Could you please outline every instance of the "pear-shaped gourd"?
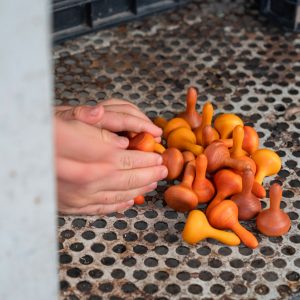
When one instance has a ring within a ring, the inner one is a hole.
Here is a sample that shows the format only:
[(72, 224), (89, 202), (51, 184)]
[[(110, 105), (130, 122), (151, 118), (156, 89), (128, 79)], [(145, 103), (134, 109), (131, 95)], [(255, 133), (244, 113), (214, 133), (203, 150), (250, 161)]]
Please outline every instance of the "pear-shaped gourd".
[(207, 147), (209, 145), (213, 142), (219, 139), (219, 134), (211, 125), (207, 125), (203, 127), (202, 132), (202, 143), (203, 147)]
[(208, 217), (212, 209), (222, 201), (230, 196), (234, 194), (240, 193), (242, 190), (242, 179), (239, 175), (234, 172), (230, 170), (224, 169), (222, 169), (217, 172), (214, 176), (214, 181), (217, 192), (217, 193), (215, 197), (209, 204), (206, 210), (206, 214)]
[(138, 134), (133, 138), (129, 141), (129, 144), (128, 149), (134, 150), (138, 150), (148, 152), (156, 152), (161, 154), (166, 150), (161, 144), (157, 143), (156, 142), (154, 138), (151, 134), (144, 132)]
[(259, 137), (255, 129), (249, 126), (244, 126), (244, 137), (242, 147), (246, 152), (250, 155), (256, 151), (259, 147)]
[(184, 163), (184, 159), (182, 154), (178, 149), (171, 147), (162, 153), (163, 163), (168, 169), (168, 176), (165, 178), (168, 180), (173, 180), (177, 178), (181, 173), (183, 169)]
[(198, 198), (196, 194), (192, 189), (192, 184), (194, 180), (195, 176), (195, 167), (192, 163), (188, 163), (185, 169), (182, 182), (180, 184), (171, 186), (165, 191), (164, 196), (167, 205), (177, 211), (181, 212), (185, 212), (194, 209), (198, 204)]
[(169, 120), (165, 126), (164, 127), (163, 132), (163, 136), (166, 140), (167, 139), (170, 133), (174, 130), (182, 127), (187, 128), (191, 130), (191, 128), (188, 122), (182, 118), (174, 118), (170, 120)]
[(195, 88), (194, 87), (190, 87), (188, 90), (186, 98), (186, 111), (178, 115), (181, 118), (185, 119), (190, 125), (192, 129), (196, 128), (196, 127), (200, 126), (202, 118), (196, 110), (197, 94), (197, 92)]
[(221, 142), (216, 141), (211, 144), (205, 149), (204, 153), (207, 157), (208, 161), (207, 171), (210, 173), (214, 172), (220, 169), (225, 167), (229, 167), (240, 171), (243, 171), (248, 164), (247, 163), (247, 162), (230, 158), (230, 154), (228, 148)]
[(194, 210), (189, 213), (182, 235), (184, 241), (190, 244), (195, 244), (207, 238), (211, 238), (219, 241), (224, 244), (230, 245), (231, 246), (235, 246), (240, 244), (240, 240), (234, 233), (218, 230), (210, 226), (208, 222), (206, 217), (202, 211), (198, 210)]
[(273, 151), (269, 149), (259, 149), (252, 154), (251, 158), (255, 161), (257, 168), (255, 179), (260, 185), (263, 181), (266, 176), (269, 176), (277, 174), (280, 171), (281, 167), (281, 160), (279, 156)]
[(230, 138), (234, 128), (239, 125), (243, 126), (243, 122), (241, 119), (241, 118), (234, 114), (221, 114), (215, 119), (214, 124), (214, 128), (219, 132), (221, 139), (225, 139)]
[(291, 226), (291, 222), (289, 216), (280, 209), (280, 204), (282, 196), (282, 189), (280, 185), (274, 182), (270, 189), (270, 208), (262, 211), (258, 216), (256, 220), (257, 229), (266, 236), (270, 236), (274, 237), (281, 236), (288, 232)]
[(209, 223), (214, 227), (221, 229), (230, 229), (237, 234), (243, 243), (247, 246), (251, 248), (255, 248), (258, 246), (258, 242), (254, 235), (243, 227), (238, 221), (238, 207), (233, 201), (229, 200), (224, 200), (214, 207), (210, 213), (208, 217)]
[(201, 125), (194, 130), (195, 136), (196, 134), (197, 144), (204, 146), (205, 146), (203, 132), (204, 127), (209, 126), (210, 126), (210, 130), (211, 132), (212, 138), (214, 138), (219, 136), (217, 131), (213, 128), (211, 126), (212, 119), (214, 110), (212, 105), (210, 102), (206, 102), (203, 107), (202, 112), (202, 120)]
[(192, 186), (195, 193), (197, 194), (199, 203), (205, 203), (212, 199), (215, 193), (215, 189), (211, 181), (206, 178), (207, 159), (205, 155), (204, 154), (200, 154), (196, 159), (196, 176)]
[(192, 152), (196, 156), (202, 153), (203, 151), (203, 147), (198, 145), (196, 145), (196, 138), (193, 132), (187, 128), (182, 127), (176, 129), (171, 132), (170, 133), (167, 140), (168, 147), (174, 147), (182, 151), (183, 151), (187, 150)]
[(239, 125), (237, 125), (234, 129), (232, 135), (233, 142), (233, 146), (230, 150), (231, 158), (235, 158), (236, 159), (246, 156), (248, 156), (248, 154), (244, 149), (243, 151), (242, 147), (244, 136), (244, 131), (243, 126)]
[(243, 173), (242, 178), (242, 191), (232, 196), (231, 199), (233, 201), (237, 204), (238, 208), (238, 219), (241, 220), (248, 220), (254, 218), (261, 210), (261, 203), (259, 199), (252, 193), (252, 191), (254, 180), (254, 175), (251, 169), (247, 168)]

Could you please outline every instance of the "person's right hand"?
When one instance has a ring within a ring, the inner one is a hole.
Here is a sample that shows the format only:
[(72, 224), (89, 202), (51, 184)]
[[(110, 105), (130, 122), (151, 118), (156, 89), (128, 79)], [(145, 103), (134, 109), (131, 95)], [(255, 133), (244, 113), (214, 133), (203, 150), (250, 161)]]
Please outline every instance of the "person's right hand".
[(163, 166), (161, 156), (157, 154), (131, 150), (127, 150), (128, 140), (104, 129), (82, 123), (83, 122), (73, 120), (65, 121), (56, 116), (55, 124), (56, 165), (57, 177), (58, 207), (59, 211), (63, 213), (78, 214), (106, 214), (120, 210), (124, 210), (133, 205), (133, 198), (139, 195), (142, 195), (155, 189), (158, 181), (167, 176), (167, 168)]

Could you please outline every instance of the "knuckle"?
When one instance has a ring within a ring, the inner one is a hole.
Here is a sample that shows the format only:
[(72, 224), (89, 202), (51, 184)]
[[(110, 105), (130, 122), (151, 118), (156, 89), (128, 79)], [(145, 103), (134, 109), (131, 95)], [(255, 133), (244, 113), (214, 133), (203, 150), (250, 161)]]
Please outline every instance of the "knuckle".
[(118, 203), (123, 201), (124, 200), (124, 196), (121, 194), (119, 193), (115, 195), (114, 199), (114, 203)]
[(135, 187), (137, 183), (137, 176), (135, 174), (131, 174), (128, 176), (127, 183), (127, 189), (131, 189)]
[(121, 157), (121, 165), (123, 169), (132, 169), (134, 164), (133, 165), (133, 160), (130, 156), (126, 155), (125, 155)]

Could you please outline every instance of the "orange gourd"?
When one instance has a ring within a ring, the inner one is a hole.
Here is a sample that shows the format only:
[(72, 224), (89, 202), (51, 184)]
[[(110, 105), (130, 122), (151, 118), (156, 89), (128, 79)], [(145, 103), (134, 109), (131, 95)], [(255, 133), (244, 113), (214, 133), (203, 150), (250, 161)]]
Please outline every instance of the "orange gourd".
[(251, 157), (255, 162), (257, 167), (257, 171), (255, 177), (255, 181), (257, 181), (261, 185), (263, 181), (266, 176), (269, 176), (277, 174), (280, 170), (281, 166), (281, 160), (279, 156), (273, 151), (269, 149), (259, 149), (253, 153)]
[(211, 126), (212, 119), (214, 110), (212, 105), (210, 102), (206, 102), (203, 107), (202, 112), (202, 120), (201, 125), (194, 130), (195, 136), (196, 134), (197, 144), (204, 146), (205, 145), (204, 141), (205, 141), (203, 134), (203, 130), (205, 128), (203, 127), (210, 126), (210, 133), (214, 139), (214, 137), (217, 137), (218, 138), (219, 136), (217, 131), (213, 128)]
[(167, 120), (161, 117), (156, 117), (153, 121), (154, 124), (162, 129), (164, 129), (164, 128), (168, 122)]
[(243, 141), (242, 148), (250, 154), (250, 155), (256, 151), (259, 147), (259, 137), (255, 129), (249, 126), (244, 126), (244, 137)]
[(194, 181), (192, 187), (195, 193), (197, 194), (199, 203), (205, 203), (212, 199), (215, 193), (215, 189), (212, 183), (206, 177), (207, 159), (205, 155), (204, 154), (200, 154), (196, 159), (196, 176)]
[(198, 198), (196, 194), (192, 189), (192, 184), (194, 180), (195, 176), (195, 167), (192, 163), (188, 163), (185, 169), (182, 182), (180, 184), (171, 186), (165, 191), (164, 196), (167, 205), (177, 211), (181, 212), (185, 212), (194, 209), (198, 204)]
[(252, 193), (252, 189), (254, 181), (254, 175), (251, 169), (247, 168), (243, 173), (242, 178), (242, 191), (232, 196), (231, 199), (233, 201), (237, 204), (238, 208), (238, 219), (241, 220), (248, 220), (254, 218), (261, 210), (261, 203), (259, 199)]
[(219, 139), (219, 134), (211, 125), (207, 125), (203, 127), (202, 132), (202, 144), (205, 148), (213, 142)]
[(145, 203), (145, 197), (142, 195), (140, 195), (134, 198), (134, 204), (137, 205), (141, 205)]
[(244, 131), (243, 126), (239, 125), (237, 125), (233, 130), (232, 136), (233, 142), (233, 146), (230, 151), (231, 157), (237, 159), (248, 155), (248, 154), (244, 149), (243, 151), (242, 146), (244, 138)]
[(256, 220), (257, 229), (265, 235), (274, 237), (283, 235), (288, 232), (291, 226), (291, 222), (289, 216), (280, 209), (280, 204), (282, 196), (282, 189), (280, 185), (274, 182), (270, 189), (270, 208), (262, 211), (258, 216)]
[(258, 242), (254, 235), (243, 227), (238, 221), (238, 207), (233, 201), (229, 200), (224, 200), (212, 209), (208, 217), (209, 223), (214, 227), (221, 229), (230, 229), (237, 234), (243, 243), (247, 246), (254, 249), (258, 246)]
[(192, 87), (191, 86), (188, 90), (186, 98), (186, 111), (179, 114), (178, 116), (186, 120), (190, 125), (192, 129), (196, 128), (196, 127), (200, 126), (202, 119), (201, 115), (196, 111), (197, 93), (196, 89)]
[(167, 139), (169, 135), (173, 130), (183, 127), (187, 128), (191, 130), (191, 128), (188, 122), (182, 118), (174, 118), (167, 122), (167, 123), (164, 127), (163, 132), (163, 136), (166, 140)]
[(187, 218), (186, 223), (183, 230), (182, 236), (184, 241), (190, 244), (195, 244), (207, 238), (215, 239), (225, 244), (232, 246), (236, 246), (240, 244), (240, 239), (234, 233), (218, 230), (210, 226), (205, 215), (202, 211), (198, 210), (194, 210), (189, 213)]
[(221, 139), (225, 139), (230, 138), (234, 128), (239, 125), (243, 126), (243, 122), (241, 119), (241, 118), (234, 114), (221, 114), (215, 119), (214, 124), (214, 128), (219, 132)]
[(173, 180), (177, 178), (181, 173), (183, 169), (184, 163), (184, 159), (182, 154), (178, 149), (174, 148), (168, 148), (167, 150), (163, 152), (162, 156), (163, 160), (163, 164), (168, 168), (168, 176), (165, 178), (168, 180)]
[(219, 171), (214, 175), (214, 181), (217, 192), (216, 196), (208, 206), (206, 210), (206, 215), (208, 216), (213, 208), (225, 199), (234, 194), (239, 193), (242, 191), (242, 178), (237, 174), (230, 170), (224, 169), (223, 169)]
[(128, 149), (134, 150), (138, 150), (148, 152), (156, 152), (161, 154), (166, 150), (161, 144), (157, 143), (156, 143), (154, 138), (151, 134), (144, 132), (138, 134), (133, 138), (129, 141), (129, 144)]
[(183, 151), (182, 153), (184, 160), (184, 164), (186, 164), (191, 161), (195, 160), (195, 155), (190, 151)]
[(221, 142), (216, 141), (218, 142), (214, 142), (208, 146), (207, 147), (204, 152), (208, 160), (208, 164), (207, 171), (210, 173), (217, 171), (217, 170), (225, 167), (229, 167), (240, 171), (243, 171), (246, 166), (248, 165), (247, 162), (230, 158), (230, 154), (228, 148)]
[(186, 150), (190, 151), (195, 155), (197, 156), (203, 152), (203, 147), (198, 145), (196, 145), (196, 138), (194, 134), (191, 130), (187, 128), (182, 127), (176, 129), (171, 132), (170, 133), (167, 140), (168, 147), (174, 147), (182, 151)]

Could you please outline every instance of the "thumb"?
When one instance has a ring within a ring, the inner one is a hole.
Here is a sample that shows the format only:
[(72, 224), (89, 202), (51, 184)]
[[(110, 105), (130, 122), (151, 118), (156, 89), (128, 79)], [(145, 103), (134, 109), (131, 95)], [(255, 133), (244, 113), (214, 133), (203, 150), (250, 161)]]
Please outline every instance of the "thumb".
[(55, 114), (58, 117), (64, 120), (77, 120), (87, 124), (93, 125), (101, 121), (102, 118), (104, 113), (104, 109), (102, 105), (90, 106), (84, 105), (86, 106), (78, 106), (66, 109), (68, 108), (63, 107), (61, 110), (60, 108), (56, 109)]

